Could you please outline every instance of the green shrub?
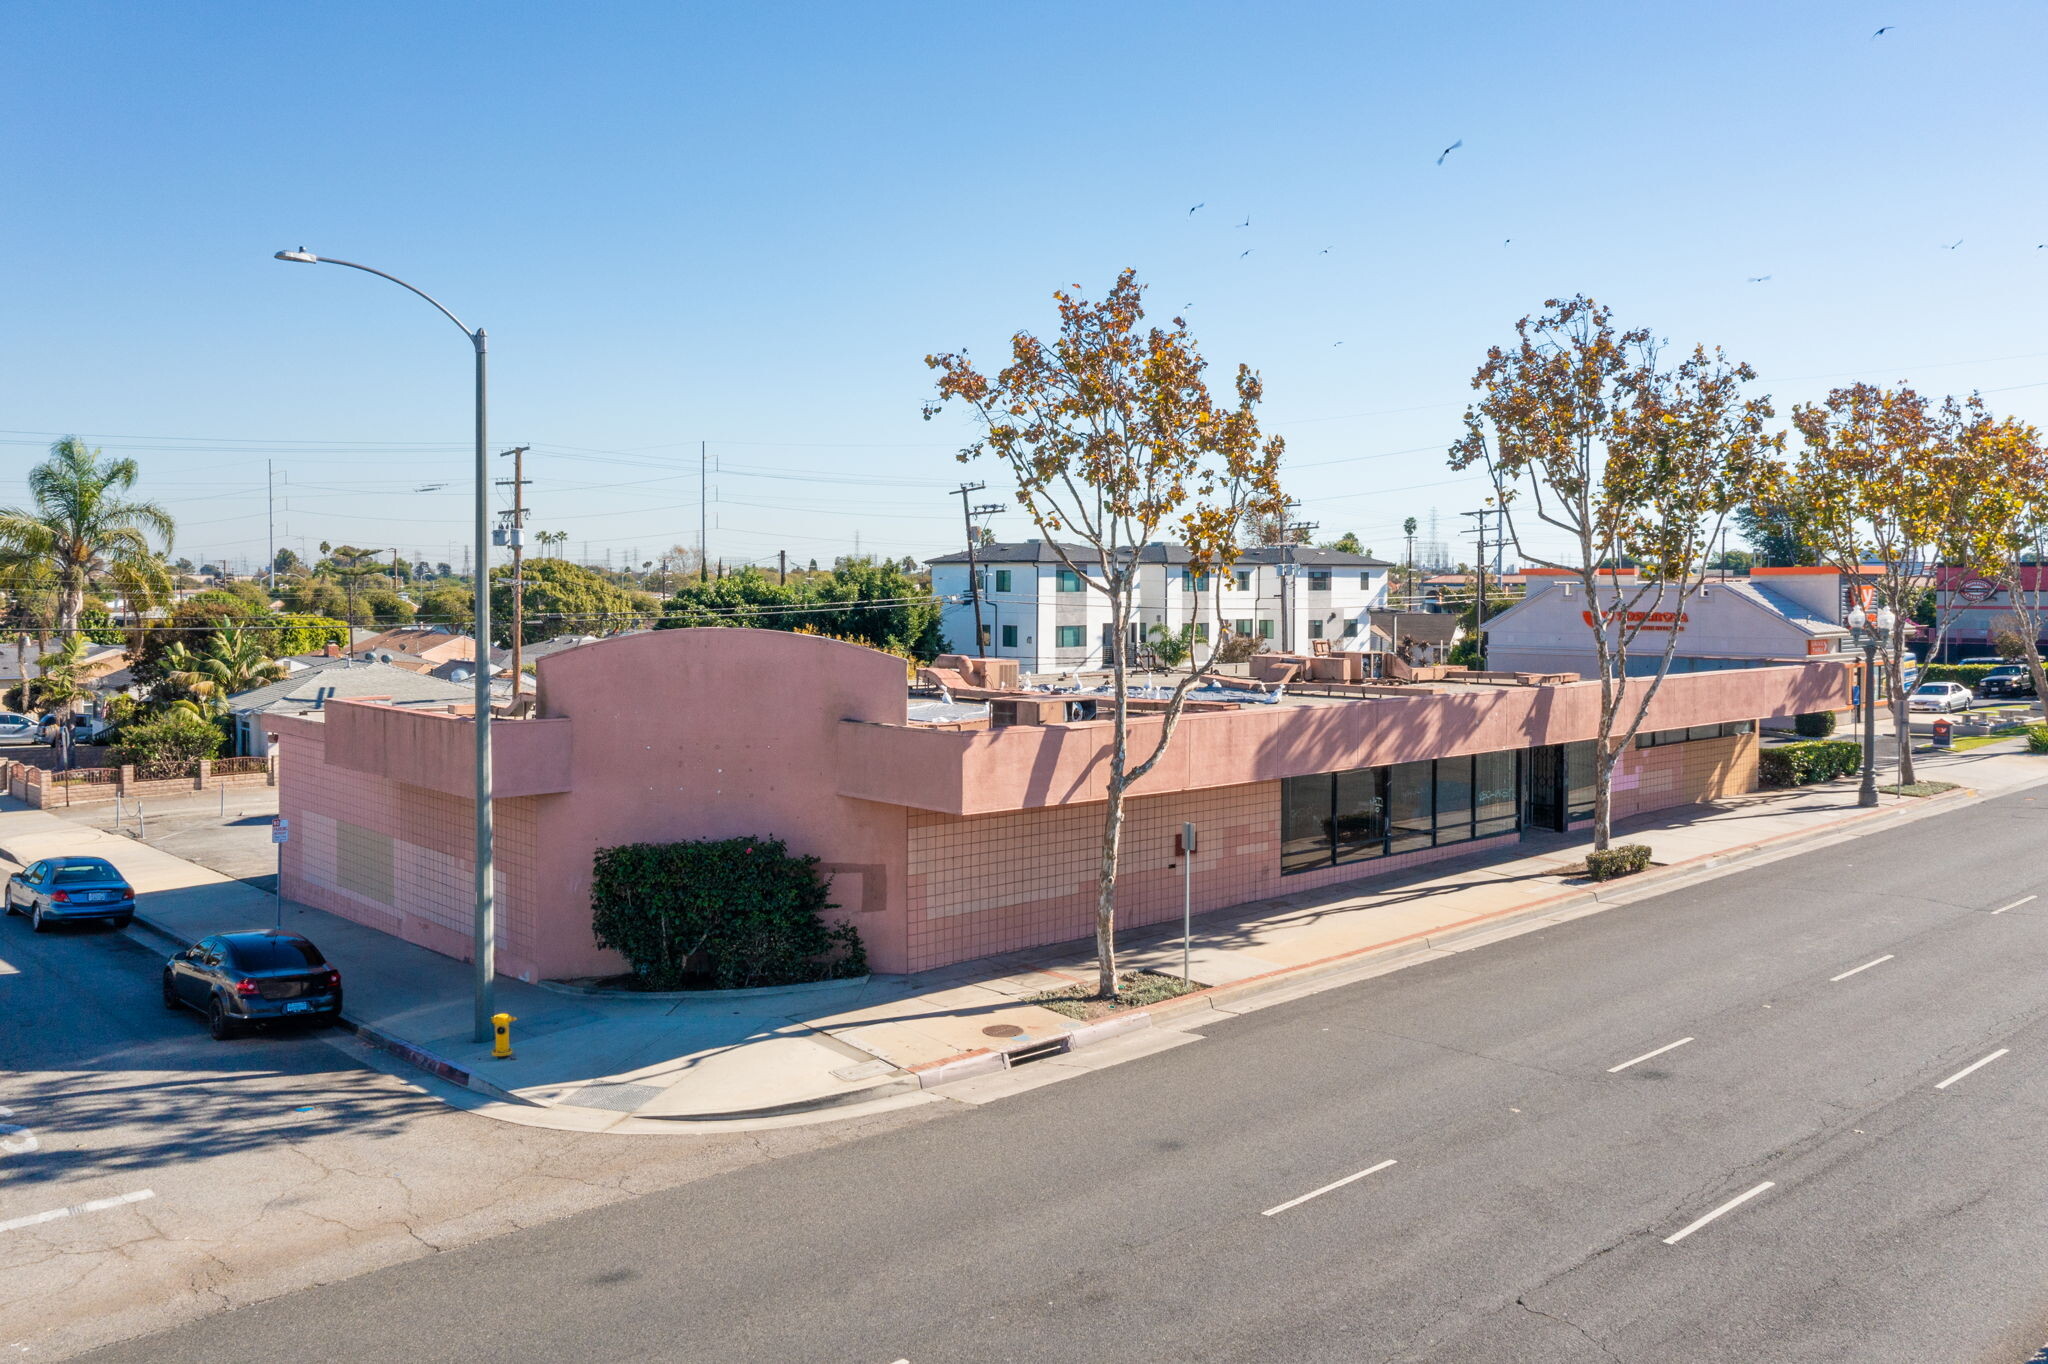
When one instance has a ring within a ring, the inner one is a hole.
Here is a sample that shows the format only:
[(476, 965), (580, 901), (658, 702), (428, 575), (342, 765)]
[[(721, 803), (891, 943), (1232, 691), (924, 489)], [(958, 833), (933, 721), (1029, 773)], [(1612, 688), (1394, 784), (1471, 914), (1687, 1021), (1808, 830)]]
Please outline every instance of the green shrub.
[(1624, 844), (1601, 851), (1588, 852), (1586, 859), (1586, 869), (1589, 879), (1603, 881), (1639, 873), (1649, 866), (1651, 850), (1647, 845)]
[(164, 778), (190, 775), (197, 760), (217, 756), (225, 740), (217, 724), (188, 712), (173, 712), (148, 722), (127, 724), (122, 728), (118, 742), (109, 751), (114, 765), (134, 765), (140, 778)]
[(1794, 731), (1804, 739), (1825, 739), (1834, 733), (1837, 727), (1837, 717), (1833, 710), (1798, 714), (1795, 718)]
[(1931, 664), (1922, 668), (1917, 683), (1948, 681), (1960, 683), (1973, 689), (1989, 674), (1996, 665), (1978, 664), (1965, 665), (1957, 664)]
[(1759, 751), (1759, 771), (1762, 784), (1768, 787), (1787, 787), (1827, 781), (1859, 771), (1861, 763), (1861, 746), (1853, 740), (1813, 740), (1766, 747)]
[(791, 856), (781, 841), (757, 837), (608, 847), (597, 851), (593, 869), (593, 927), (598, 945), (620, 952), (648, 989), (665, 990), (701, 985), (722, 989), (785, 985), (867, 974), (864, 948), (852, 924), (826, 925), (821, 914), (832, 908), (816, 858)]
[(2048, 753), (2048, 724), (2029, 725), (2025, 731), (2029, 752), (2039, 754)]

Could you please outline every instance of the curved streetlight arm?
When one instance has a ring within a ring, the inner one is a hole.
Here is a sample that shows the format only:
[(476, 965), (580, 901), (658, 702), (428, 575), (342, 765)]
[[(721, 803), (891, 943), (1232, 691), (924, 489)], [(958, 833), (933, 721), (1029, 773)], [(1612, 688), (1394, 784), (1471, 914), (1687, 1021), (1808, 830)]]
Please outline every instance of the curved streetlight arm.
[(450, 310), (431, 295), (399, 278), (372, 267), (335, 258), (324, 257), (302, 251), (296, 252), (280, 251), (274, 254), (276, 259), (309, 263), (327, 263), (356, 269), (384, 278), (409, 290), (432, 305), (458, 327), (475, 343), (480, 344), (484, 334), (481, 329), (472, 330)]

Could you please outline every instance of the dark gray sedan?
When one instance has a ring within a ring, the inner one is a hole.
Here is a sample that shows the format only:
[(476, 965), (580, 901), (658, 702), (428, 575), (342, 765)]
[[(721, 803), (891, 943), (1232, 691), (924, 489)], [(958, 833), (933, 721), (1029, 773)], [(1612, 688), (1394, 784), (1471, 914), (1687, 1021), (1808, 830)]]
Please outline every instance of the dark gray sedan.
[(285, 930), (247, 930), (210, 936), (172, 957), (164, 966), (161, 995), (166, 1009), (194, 1008), (206, 1015), (214, 1038), (225, 1041), (252, 1023), (299, 1020), (321, 1024), (339, 1022), (343, 1001), (341, 976), (308, 938)]
[(83, 919), (100, 919), (122, 928), (133, 920), (136, 893), (118, 870), (101, 858), (73, 856), (41, 860), (8, 877), (4, 888), (6, 914), (28, 913), (35, 931), (44, 932), (56, 922)]

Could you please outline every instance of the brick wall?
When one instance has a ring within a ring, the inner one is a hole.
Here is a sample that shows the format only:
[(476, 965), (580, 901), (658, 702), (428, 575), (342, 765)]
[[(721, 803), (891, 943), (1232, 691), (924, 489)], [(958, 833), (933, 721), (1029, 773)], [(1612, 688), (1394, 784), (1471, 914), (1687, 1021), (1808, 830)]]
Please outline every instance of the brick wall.
[[(294, 814), (293, 839), (286, 847), (284, 895), (463, 960), (470, 956), (474, 898), (473, 802), (324, 763), (320, 740), (293, 736), (289, 762), (280, 771), (280, 808)], [(495, 887), (497, 964), (500, 973), (535, 979), (535, 798), (495, 800)]]

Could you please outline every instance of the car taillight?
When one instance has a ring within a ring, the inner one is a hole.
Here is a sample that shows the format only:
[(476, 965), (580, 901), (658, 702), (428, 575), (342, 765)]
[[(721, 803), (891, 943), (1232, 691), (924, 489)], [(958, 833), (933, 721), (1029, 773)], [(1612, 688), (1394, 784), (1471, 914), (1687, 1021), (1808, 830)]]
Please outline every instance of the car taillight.
[(331, 968), (326, 972), (326, 985), (330, 988), (339, 988), (341, 979), (338, 970)]
[(136, 897), (132, 888), (124, 888), (121, 893), (122, 900), (132, 900)]
[(62, 890), (52, 891), (51, 898), (54, 903), (68, 903), (70, 899), (69, 893)]
[(253, 980), (245, 978), (238, 981), (234, 988), (239, 995), (253, 995), (258, 993), (258, 986)]

